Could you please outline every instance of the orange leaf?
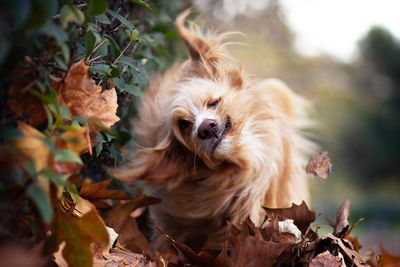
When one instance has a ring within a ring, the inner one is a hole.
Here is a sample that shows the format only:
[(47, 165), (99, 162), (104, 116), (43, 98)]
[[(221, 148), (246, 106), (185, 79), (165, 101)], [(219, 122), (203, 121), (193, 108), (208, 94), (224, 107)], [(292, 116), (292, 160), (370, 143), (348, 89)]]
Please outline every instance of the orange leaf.
[(18, 149), (19, 149), (22, 154), (33, 161), (37, 172), (43, 170), (48, 164), (50, 153), (49, 147), (47, 145), (44, 140), (45, 139), (45, 135), (34, 128), (23, 122), (18, 122), (18, 126), (19, 130), (23, 133), (23, 137), (15, 140), (13, 142)]
[(55, 143), (56, 143), (57, 147), (61, 148), (65, 148), (73, 151), (79, 154), (91, 148), (90, 139), (88, 134), (89, 130), (88, 127), (80, 126), (79, 127), (70, 129), (65, 132), (58, 138), (57, 139)]
[(111, 184), (112, 179), (108, 179), (97, 183), (84, 183), (80, 191), (79, 195), (84, 198), (90, 200), (110, 199), (125, 200), (130, 199), (130, 197), (126, 195), (125, 191), (119, 190), (115, 190), (106, 188), (109, 186), (110, 182)]
[(53, 80), (54, 86), (58, 94), (59, 102), (67, 105), (70, 109), (72, 115), (77, 115), (92, 119), (96, 121), (104, 127), (109, 128), (120, 119), (115, 115), (118, 106), (117, 101), (117, 96), (115, 88), (110, 89), (102, 92), (102, 88), (94, 83), (96, 82), (89, 77), (89, 67), (83, 59), (71, 66), (65, 78), (61, 81), (57, 81)]
[(397, 256), (390, 254), (388, 251), (387, 252), (381, 244), (382, 262), (382, 267), (396, 267), (400, 266), (400, 256)]

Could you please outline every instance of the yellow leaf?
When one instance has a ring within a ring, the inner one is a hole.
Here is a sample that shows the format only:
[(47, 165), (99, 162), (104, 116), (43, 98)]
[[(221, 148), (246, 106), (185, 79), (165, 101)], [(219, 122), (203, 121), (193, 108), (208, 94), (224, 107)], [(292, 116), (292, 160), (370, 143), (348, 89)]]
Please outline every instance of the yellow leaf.
[(91, 150), (91, 147), (88, 127), (86, 127), (80, 126), (76, 128), (72, 128), (62, 134), (56, 141), (56, 145), (61, 148), (65, 148), (73, 151), (79, 154), (87, 150)]
[(33, 161), (37, 172), (43, 170), (48, 164), (50, 152), (48, 145), (44, 142), (45, 135), (34, 128), (23, 122), (18, 122), (18, 126), (19, 130), (23, 133), (24, 137), (18, 139), (13, 142), (23, 155)]

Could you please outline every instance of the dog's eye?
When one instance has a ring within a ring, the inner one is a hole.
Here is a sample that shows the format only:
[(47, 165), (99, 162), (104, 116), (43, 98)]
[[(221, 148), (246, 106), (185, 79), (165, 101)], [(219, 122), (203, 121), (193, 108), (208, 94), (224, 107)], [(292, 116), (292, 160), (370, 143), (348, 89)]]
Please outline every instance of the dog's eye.
[(222, 99), (220, 98), (215, 98), (217, 99), (213, 99), (208, 102), (207, 106), (210, 107), (216, 107), (220, 101)]
[(191, 122), (187, 120), (182, 120), (184, 119), (180, 120), (179, 119), (178, 125), (179, 123), (179, 128), (182, 130), (188, 129), (191, 125)]

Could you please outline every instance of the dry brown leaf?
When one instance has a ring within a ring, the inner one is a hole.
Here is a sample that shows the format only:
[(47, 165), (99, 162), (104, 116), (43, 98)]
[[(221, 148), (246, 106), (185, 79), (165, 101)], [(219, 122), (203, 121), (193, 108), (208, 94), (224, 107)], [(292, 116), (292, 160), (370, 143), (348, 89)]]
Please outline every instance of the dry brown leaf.
[(265, 267), (273, 266), (277, 262), (279, 257), (291, 244), (283, 244), (264, 240), (259, 228), (255, 228), (254, 224), (248, 219), (242, 226), (240, 233), (235, 235), (231, 230), (232, 235), (230, 240), (231, 246), (231, 257), (233, 264), (233, 266), (238, 267), (244, 266)]
[(12, 83), (9, 89), (9, 98), (8, 105), (12, 111), (22, 118), (31, 125), (36, 126), (42, 123), (46, 120), (47, 116), (42, 103), (39, 99), (30, 93), (28, 86), (32, 84), (39, 76), (36, 65), (32, 61), (29, 57), (26, 57), (23, 65), (19, 65), (13, 72)]
[(280, 221), (287, 219), (293, 219), (295, 224), (304, 235), (311, 223), (315, 221), (316, 217), (316, 213), (314, 210), (310, 210), (304, 201), (299, 205), (294, 204), (289, 208), (280, 208), (274, 209), (268, 208), (264, 208), (268, 217), (272, 220), (276, 217)]
[(365, 266), (365, 262), (361, 255), (356, 251), (352, 243), (344, 239), (340, 238), (337, 237), (332, 234), (328, 234), (322, 239), (325, 240), (330, 240), (332, 244), (338, 246), (347, 263), (353, 264), (350, 266), (359, 267), (363, 267)]
[(173, 246), (183, 254), (189, 263), (195, 266), (210, 267), (214, 267), (215, 265), (215, 261), (213, 257), (207, 253), (202, 252), (196, 253), (189, 247), (186, 245), (178, 242), (173, 239), (168, 235), (161, 230), (160, 228), (156, 227), (171, 243)]
[(93, 267), (118, 267), (122, 266), (127, 267), (155, 267), (157, 266), (155, 262), (150, 262), (147, 258), (140, 254), (136, 254), (131, 252), (125, 251), (118, 249), (112, 249), (109, 254), (104, 255), (104, 259), (99, 260), (95, 258)]
[(142, 253), (152, 256), (153, 252), (147, 240), (144, 235), (140, 232), (137, 226), (135, 219), (131, 215), (132, 212), (139, 208), (157, 203), (160, 201), (157, 199), (141, 195), (123, 204), (119, 202), (112, 208), (107, 217), (106, 222), (107, 225), (115, 230), (119, 235), (117, 242), (117, 246), (124, 248), (128, 248), (135, 252)]
[(400, 256), (397, 256), (390, 254), (388, 251), (387, 252), (381, 244), (380, 250), (381, 248), (382, 260), (382, 267), (399, 267), (400, 265)]
[(310, 174), (318, 176), (324, 179), (328, 178), (331, 172), (332, 164), (328, 155), (328, 151), (324, 151), (313, 157), (309, 160), (307, 164), (306, 169), (307, 174)]
[(110, 89), (102, 92), (102, 88), (96, 84), (94, 80), (89, 77), (89, 66), (82, 60), (72, 65), (64, 79), (60, 81), (53, 80), (54, 88), (55, 86), (59, 98), (59, 102), (69, 107), (72, 115), (77, 115), (91, 119), (102, 125), (104, 127), (109, 128), (120, 119), (116, 115), (116, 111), (118, 106), (117, 101), (117, 96), (115, 88)]
[(351, 207), (351, 203), (350, 200), (345, 200), (337, 211), (336, 218), (336, 222), (334, 228), (334, 235), (338, 237), (344, 237), (346, 233), (349, 228), (349, 219)]
[(328, 250), (320, 254), (315, 258), (312, 260), (309, 266), (312, 267), (338, 267), (342, 266), (342, 261), (339, 257), (332, 255)]
[(113, 179), (108, 179), (97, 183), (84, 183), (80, 191), (79, 195), (84, 198), (89, 200), (90, 201), (106, 199), (125, 200), (131, 199), (129, 198), (124, 191), (120, 190), (115, 190), (107, 188)]

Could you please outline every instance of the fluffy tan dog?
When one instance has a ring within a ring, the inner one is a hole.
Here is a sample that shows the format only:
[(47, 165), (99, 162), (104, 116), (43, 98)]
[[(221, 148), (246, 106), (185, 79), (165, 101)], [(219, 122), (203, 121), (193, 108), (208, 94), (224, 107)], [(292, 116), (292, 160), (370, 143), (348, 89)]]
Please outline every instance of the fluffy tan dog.
[[(189, 12), (185, 12), (177, 19), (176, 26), (189, 51), (190, 59), (171, 68), (162, 76), (154, 78), (144, 97), (137, 120), (133, 124), (138, 144), (132, 162), (116, 175), (127, 181), (142, 179), (153, 195), (162, 199), (162, 203), (150, 208), (150, 213), (156, 225), (173, 238), (190, 246), (195, 249), (219, 247), (226, 236), (226, 222), (241, 223), (249, 216), (256, 225), (260, 225), (264, 217), (262, 206), (275, 207), (286, 207), (309, 200), (305, 170), (305, 155), (313, 145), (298, 132), (308, 121), (304, 114), (305, 101), (291, 91), (288, 87), (278, 80), (264, 80), (260, 82), (251, 82), (244, 73), (228, 55), (224, 47), (227, 34), (217, 35), (202, 33), (192, 24), (188, 28), (183, 24)], [(160, 245), (161, 237), (156, 238), (156, 245)]]

